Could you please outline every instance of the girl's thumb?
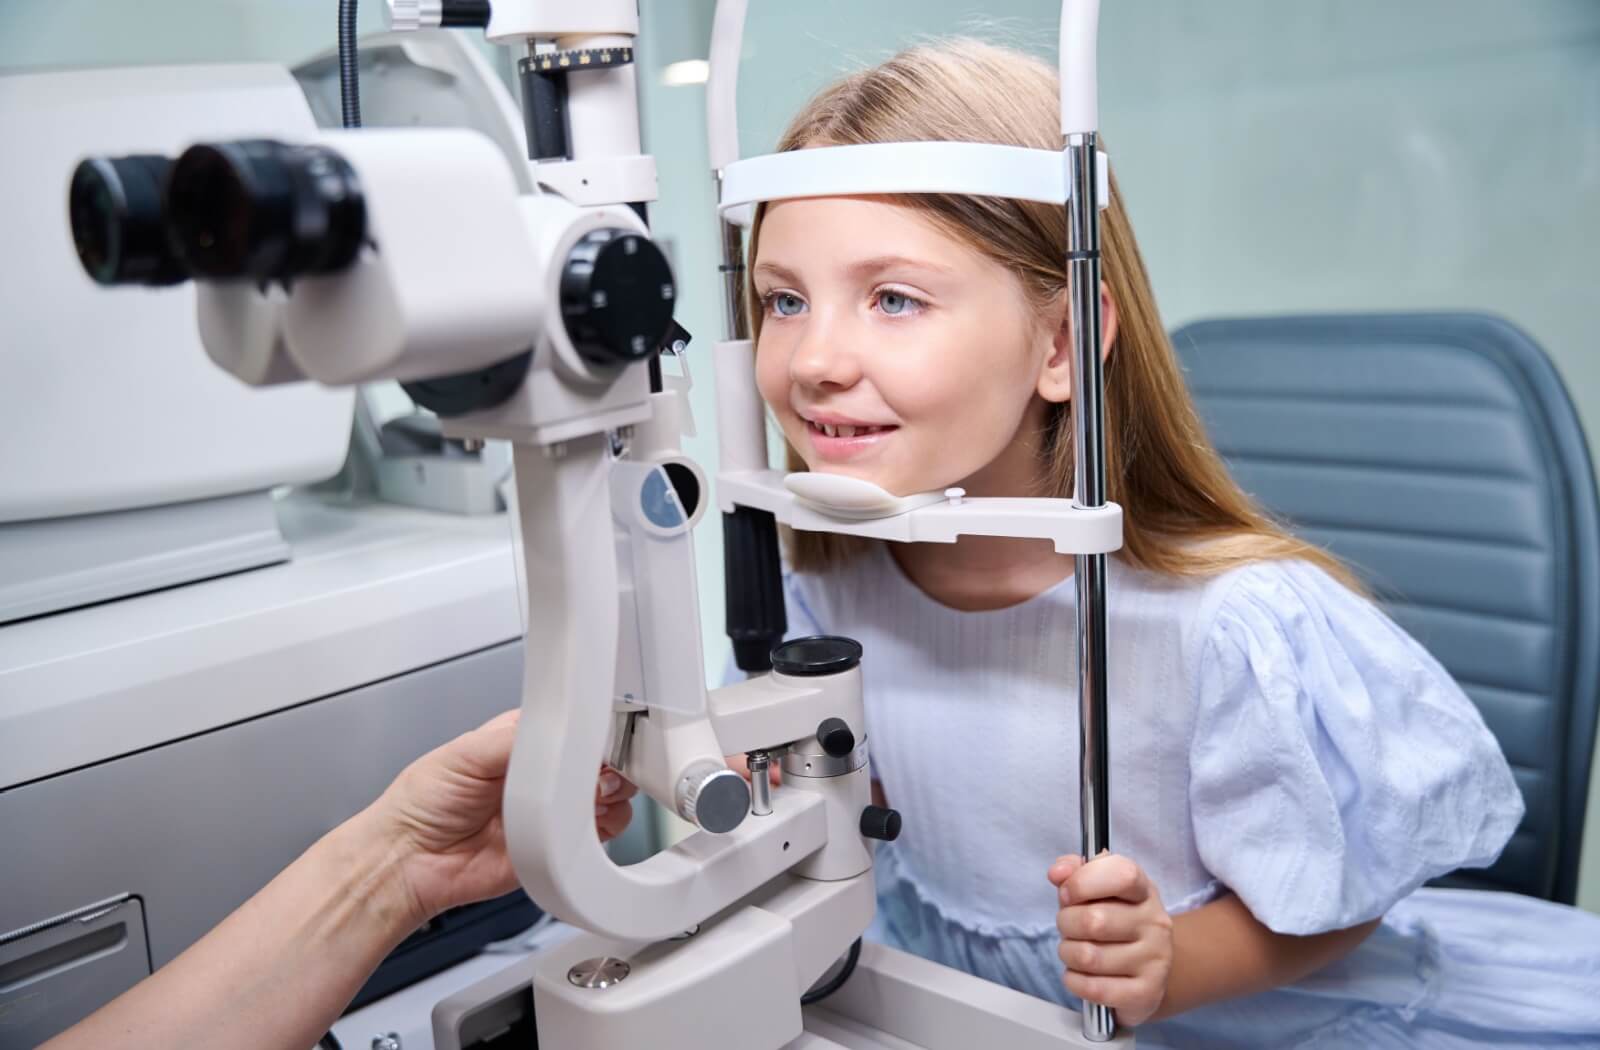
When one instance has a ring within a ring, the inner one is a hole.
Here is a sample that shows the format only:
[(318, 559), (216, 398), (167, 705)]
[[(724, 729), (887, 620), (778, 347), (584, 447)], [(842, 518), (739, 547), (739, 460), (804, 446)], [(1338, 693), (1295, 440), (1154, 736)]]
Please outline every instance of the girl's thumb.
[(1083, 865), (1083, 859), (1077, 855), (1066, 855), (1057, 859), (1049, 869), (1048, 876), (1050, 882), (1058, 887)]

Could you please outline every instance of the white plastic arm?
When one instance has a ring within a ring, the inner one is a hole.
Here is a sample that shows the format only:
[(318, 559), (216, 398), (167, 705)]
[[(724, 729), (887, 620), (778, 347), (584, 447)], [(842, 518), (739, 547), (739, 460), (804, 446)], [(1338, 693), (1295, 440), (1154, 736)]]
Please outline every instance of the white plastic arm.
[(1060, 110), (1062, 134), (1067, 135), (1098, 131), (1097, 78), (1096, 59), (1100, 0), (1063, 0), (1061, 9), (1059, 47), (1060, 75)]
[(747, 0), (718, 0), (715, 11), (709, 54), (709, 65), (706, 97), (710, 164), (713, 171), (721, 171), (729, 164), (739, 159), (736, 90)]
[(611, 723), (619, 610), (609, 479), (610, 455), (607, 436), (600, 434), (569, 441), (560, 455), (519, 443), (514, 450), (519, 523), (522, 533), (528, 606), (522, 715), (507, 777), (504, 812), (508, 851), (521, 884), (542, 907), (564, 920), (599, 934), (625, 940), (655, 941), (680, 933), (749, 893), (823, 847), (827, 839), (825, 803), (819, 795), (796, 791), (776, 793), (773, 814), (718, 837), (701, 832), (644, 862), (627, 867), (615, 866), (600, 844), (593, 823), (593, 794)]

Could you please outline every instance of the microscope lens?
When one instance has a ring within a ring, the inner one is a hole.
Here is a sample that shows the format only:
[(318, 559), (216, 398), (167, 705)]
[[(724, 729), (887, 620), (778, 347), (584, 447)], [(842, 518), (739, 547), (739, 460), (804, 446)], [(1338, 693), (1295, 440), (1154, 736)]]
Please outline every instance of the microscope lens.
[(365, 205), (354, 171), (341, 157), (324, 147), (290, 146), (267, 139), (194, 146), (177, 159), (167, 191), (174, 238), (183, 257), (198, 276), (216, 279), (246, 279), (265, 283), (340, 271), (355, 260), (366, 235)]
[(74, 172), (69, 191), (69, 220), (76, 250), (84, 269), (96, 282), (107, 285), (134, 284), (161, 286), (182, 282), (188, 276), (166, 237), (161, 190), (172, 161), (159, 155), (138, 155), (115, 158), (93, 158), (82, 161)]

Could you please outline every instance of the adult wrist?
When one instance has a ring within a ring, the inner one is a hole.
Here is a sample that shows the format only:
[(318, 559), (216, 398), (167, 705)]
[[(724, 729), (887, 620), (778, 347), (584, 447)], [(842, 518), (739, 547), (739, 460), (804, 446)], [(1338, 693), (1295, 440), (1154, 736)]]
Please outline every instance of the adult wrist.
[(410, 873), (419, 853), (410, 838), (385, 822), (375, 807), (368, 807), (331, 833), (330, 838), (336, 840), (343, 864), (348, 865), (356, 893), (360, 894), (370, 912), (398, 942), (433, 917), (425, 903), (415, 893)]

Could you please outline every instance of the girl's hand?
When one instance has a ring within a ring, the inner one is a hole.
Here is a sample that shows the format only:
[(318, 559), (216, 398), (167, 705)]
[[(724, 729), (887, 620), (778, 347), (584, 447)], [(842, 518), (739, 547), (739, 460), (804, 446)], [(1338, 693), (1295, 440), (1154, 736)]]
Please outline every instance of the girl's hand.
[(1132, 1028), (1153, 1017), (1164, 1000), (1173, 959), (1173, 922), (1162, 903), (1156, 887), (1137, 864), (1125, 857), (1107, 853), (1086, 864), (1080, 856), (1062, 856), (1051, 868), (1047, 877), (1058, 887), (1060, 909), (1056, 920), (1061, 936), (1059, 955), (1067, 969), (1062, 978), (1066, 988), (1080, 998), (1114, 1008), (1119, 1023)]

